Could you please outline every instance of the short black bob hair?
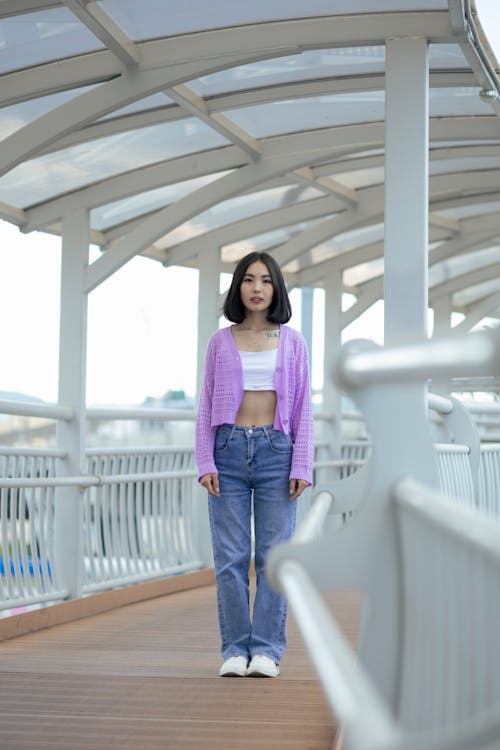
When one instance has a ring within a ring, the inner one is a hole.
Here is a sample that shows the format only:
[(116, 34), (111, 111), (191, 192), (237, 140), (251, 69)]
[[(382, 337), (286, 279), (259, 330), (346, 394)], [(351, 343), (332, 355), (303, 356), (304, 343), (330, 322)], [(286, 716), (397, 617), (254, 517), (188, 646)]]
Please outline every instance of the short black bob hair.
[(249, 266), (258, 261), (265, 264), (271, 277), (273, 288), (273, 296), (271, 304), (267, 311), (267, 318), (269, 322), (284, 324), (290, 320), (292, 313), (292, 309), (281, 270), (275, 259), (269, 253), (254, 251), (243, 257), (238, 263), (233, 274), (232, 281), (224, 302), (222, 312), (227, 319), (234, 323), (242, 323), (246, 316), (246, 310), (241, 299), (240, 288)]

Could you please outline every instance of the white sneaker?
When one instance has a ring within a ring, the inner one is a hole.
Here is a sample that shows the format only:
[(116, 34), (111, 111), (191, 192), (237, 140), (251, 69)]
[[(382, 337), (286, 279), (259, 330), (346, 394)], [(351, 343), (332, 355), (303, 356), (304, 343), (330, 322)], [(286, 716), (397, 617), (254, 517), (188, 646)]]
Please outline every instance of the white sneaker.
[(279, 674), (279, 666), (270, 658), (264, 655), (255, 655), (252, 659), (246, 673), (247, 677), (277, 677)]
[(219, 674), (220, 676), (233, 677), (244, 677), (246, 676), (248, 661), (246, 657), (240, 656), (234, 656), (236, 657), (231, 657), (224, 662), (220, 669)]

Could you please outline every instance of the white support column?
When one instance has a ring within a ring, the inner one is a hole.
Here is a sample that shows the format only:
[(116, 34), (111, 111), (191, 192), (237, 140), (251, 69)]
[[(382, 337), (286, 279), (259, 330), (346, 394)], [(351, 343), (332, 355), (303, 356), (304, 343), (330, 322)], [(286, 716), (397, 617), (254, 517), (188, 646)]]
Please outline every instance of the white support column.
[(198, 317), (197, 334), (198, 338), (197, 349), (197, 369), (196, 392), (198, 398), (203, 380), (206, 349), (209, 336), (217, 330), (220, 313), (219, 306), (220, 264), (220, 250), (218, 246), (206, 247), (198, 256), (199, 279), (198, 294)]
[(386, 44), (386, 93), (385, 256), (384, 298), (385, 302), (385, 344), (395, 343), (399, 341), (427, 336), (428, 272), (428, 47), (426, 38), (390, 39)]
[[(86, 421), (85, 406), (87, 330), (87, 295), (84, 291), (85, 273), (88, 261), (89, 241), (89, 218), (87, 210), (82, 209), (62, 218), (62, 247), (59, 363), (59, 403), (72, 408), (76, 417), (70, 422), (59, 422), (57, 430), (57, 445), (68, 454), (60, 473), (66, 475), (81, 475), (85, 473), (85, 447)], [(61, 587), (69, 590), (70, 597), (81, 596), (83, 578), (83, 495), (78, 488), (59, 488), (56, 493), (55, 510), (55, 559), (58, 582)]]
[[(336, 459), (340, 457), (341, 435), (341, 396), (333, 380), (334, 367), (341, 344), (341, 338), (342, 326), (341, 322), (342, 302), (342, 270), (335, 269), (330, 271), (324, 282), (325, 296), (324, 358), (323, 405), (323, 411), (333, 416), (333, 422), (325, 422), (321, 437), (325, 436), (329, 444), (328, 459)], [(318, 479), (326, 481), (333, 476), (331, 470), (318, 472)]]
[[(426, 38), (390, 39), (386, 44), (385, 78), (386, 82), (385, 265), (384, 291), (385, 307), (385, 344), (392, 344), (427, 337), (428, 279), (428, 47)], [(417, 468), (420, 462), (431, 486), (438, 478), (432, 462), (431, 438), (427, 422), (426, 383), (424, 378), (421, 383), (405, 385), (389, 384), (390, 398), (384, 399), (383, 387), (378, 397), (372, 430), (378, 431), (377, 445), (413, 439), (413, 431), (422, 432), (423, 457), (416, 453), (412, 460)], [(393, 667), (389, 664), (382, 650), (373, 646), (388, 637), (386, 623), (378, 619), (368, 601), (364, 599), (359, 632), (359, 647), (360, 659), (378, 685), (391, 710), (397, 713), (398, 697)], [(391, 589), (396, 583), (393, 564), (388, 566), (387, 582), (377, 600), (380, 605), (381, 597), (387, 600), (383, 606), (390, 608)], [(397, 617), (389, 625), (389, 639), (399, 650)], [(385, 684), (380, 684), (379, 676), (386, 674)], [(392, 432), (386, 441), (383, 435), (386, 430)], [(398, 456), (386, 457), (381, 460), (397, 460)], [(397, 466), (404, 473), (404, 461)], [(390, 409), (390, 417), (386, 418), (386, 409)]]
[(310, 361), (312, 361), (313, 341), (313, 311), (314, 289), (310, 287), (303, 287), (301, 290), (301, 331), (306, 341), (308, 349)]
[[(433, 338), (441, 336), (450, 336), (451, 330), (452, 295), (445, 295), (433, 301), (432, 305), (434, 314)], [(433, 379), (430, 388), (431, 392), (440, 395), (449, 396), (451, 389), (451, 383), (450, 379), (437, 380)]]
[(451, 295), (446, 295), (435, 300), (432, 304), (434, 315), (433, 337), (440, 336), (448, 336), (450, 333), (451, 325), (452, 299)]
[[(196, 402), (198, 402), (203, 381), (206, 349), (209, 336), (218, 329), (220, 297), (219, 293), (221, 264), (220, 259), (220, 248), (215, 246), (205, 248), (198, 256), (199, 282), (198, 292), (197, 363)], [(199, 497), (199, 511), (196, 516), (198, 556), (207, 567), (213, 567), (213, 558), (210, 535), (207, 498), (207, 493), (199, 484), (197, 490)]]

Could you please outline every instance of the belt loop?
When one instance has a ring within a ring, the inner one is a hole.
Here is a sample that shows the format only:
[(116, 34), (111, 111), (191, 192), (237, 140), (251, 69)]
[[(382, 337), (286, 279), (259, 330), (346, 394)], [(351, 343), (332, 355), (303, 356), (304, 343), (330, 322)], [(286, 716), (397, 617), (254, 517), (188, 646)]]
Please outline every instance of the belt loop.
[(234, 424), (232, 424), (230, 434), (228, 440), (231, 440), (233, 437), (236, 430), (236, 425)]
[(262, 428), (267, 439), (268, 437), (269, 439), (269, 430), (268, 426), (264, 425), (263, 424)]

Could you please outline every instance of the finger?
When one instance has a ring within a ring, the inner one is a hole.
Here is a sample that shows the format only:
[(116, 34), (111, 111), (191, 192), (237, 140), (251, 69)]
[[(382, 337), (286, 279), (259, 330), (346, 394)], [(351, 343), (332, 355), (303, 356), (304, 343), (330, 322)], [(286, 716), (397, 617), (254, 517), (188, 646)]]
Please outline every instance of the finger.
[(290, 480), (290, 489), (291, 495), (290, 499), (293, 500), (297, 499), (303, 492), (307, 486), (307, 482), (303, 480)]

